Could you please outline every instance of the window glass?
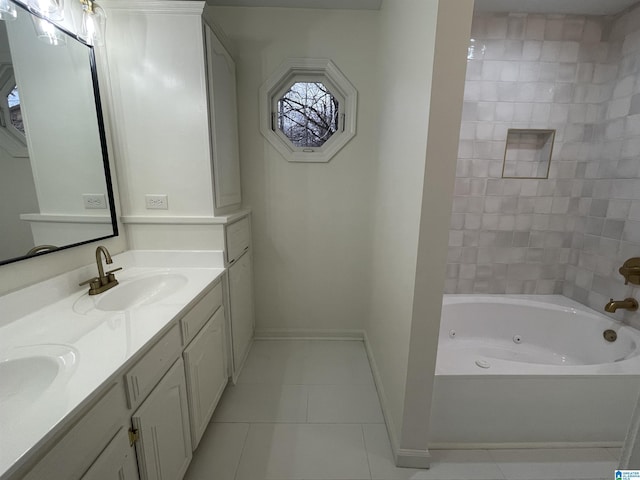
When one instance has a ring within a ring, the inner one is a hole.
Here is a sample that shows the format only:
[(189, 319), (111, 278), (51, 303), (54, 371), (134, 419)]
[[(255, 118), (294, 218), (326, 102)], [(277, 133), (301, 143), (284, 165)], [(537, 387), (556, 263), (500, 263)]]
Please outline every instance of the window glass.
[(290, 88), (278, 101), (277, 108), (277, 126), (295, 147), (321, 147), (332, 135), (338, 131), (339, 121), (339, 103), (337, 99), (322, 82), (296, 82)]
[(15, 85), (12, 90), (8, 93), (7, 98), (7, 102), (9, 109), (9, 118), (12, 125), (16, 129), (24, 134), (25, 132), (22, 116), (20, 103), (20, 99), (18, 89)]

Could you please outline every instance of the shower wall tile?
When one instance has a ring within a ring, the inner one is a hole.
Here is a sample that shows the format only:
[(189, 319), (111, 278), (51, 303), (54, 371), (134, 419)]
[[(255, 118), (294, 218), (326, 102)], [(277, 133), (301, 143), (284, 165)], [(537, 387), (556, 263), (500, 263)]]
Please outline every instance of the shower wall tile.
[[(503, 293), (536, 294), (561, 293), (600, 311), (610, 297), (640, 296), (640, 289), (626, 286), (617, 271), (622, 262), (632, 256), (640, 256), (640, 6), (615, 17), (524, 14), (480, 14), (474, 17), (470, 46), (450, 242), (446, 288), (447, 293)], [(511, 128), (556, 129), (556, 136), (548, 179), (501, 179), (507, 129)], [(640, 328), (640, 315), (622, 311), (614, 316)]]

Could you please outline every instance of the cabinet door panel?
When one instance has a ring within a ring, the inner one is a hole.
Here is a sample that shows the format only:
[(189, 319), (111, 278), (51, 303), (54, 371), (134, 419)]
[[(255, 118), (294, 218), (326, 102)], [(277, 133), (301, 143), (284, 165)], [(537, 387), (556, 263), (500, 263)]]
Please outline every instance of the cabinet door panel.
[(139, 438), (136, 449), (141, 480), (177, 480), (183, 478), (192, 456), (183, 360), (179, 359), (142, 404), (132, 417), (133, 426), (138, 430)]
[(251, 252), (249, 251), (242, 256), (236, 263), (229, 268), (229, 289), (232, 336), (233, 356), (233, 362), (234, 380), (237, 376), (245, 357), (253, 335), (253, 309), (252, 276)]
[(51, 472), (55, 472), (58, 478), (80, 478), (83, 472), (87, 470), (108, 444), (121, 427), (127, 416), (126, 400), (123, 385), (119, 382), (112, 385), (109, 389), (81, 419), (60, 439), (56, 443), (38, 464), (24, 476), (21, 480), (38, 480), (50, 478)]
[(127, 428), (123, 427), (116, 435), (82, 478), (82, 480), (139, 480), (134, 448), (130, 445), (128, 435)]
[(223, 392), (227, 382), (225, 359), (226, 355), (225, 349), (224, 308), (221, 306), (184, 352), (185, 367), (188, 392), (192, 446), (195, 450), (207, 426), (215, 408)]
[(219, 209), (241, 203), (240, 167), (239, 162), (237, 108), (235, 62), (207, 24), (204, 25), (207, 65), (208, 95), (210, 130), (211, 149), (213, 158), (213, 171), (215, 191), (215, 207)]

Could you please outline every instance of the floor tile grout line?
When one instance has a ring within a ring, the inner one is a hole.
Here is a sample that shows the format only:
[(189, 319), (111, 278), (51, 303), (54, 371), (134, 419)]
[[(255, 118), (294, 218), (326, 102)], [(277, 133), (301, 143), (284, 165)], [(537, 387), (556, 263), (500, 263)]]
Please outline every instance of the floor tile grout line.
[(210, 422), (213, 424), (238, 424), (249, 423), (259, 425), (271, 424), (294, 425), (385, 425), (383, 421), (377, 422), (369, 422), (347, 421), (330, 421), (326, 422), (314, 421), (273, 421), (275, 420), (261, 421), (251, 419), (249, 420), (227, 420)]
[(237, 477), (242, 458), (245, 452), (245, 449), (247, 441), (252, 424), (251, 423), (247, 424), (249, 425), (245, 434), (239, 458), (234, 471), (234, 475), (233, 476), (234, 480), (237, 480)]
[(214, 424), (249, 424), (254, 426), (261, 425), (259, 426), (270, 425), (307, 425), (311, 426), (330, 425), (344, 425), (349, 426), (372, 425), (384, 425), (384, 423), (370, 423), (348, 422), (326, 422), (322, 423), (314, 422), (306, 423), (308, 422), (288, 422), (272, 421), (264, 422), (248, 421), (239, 421), (211, 422)]
[(362, 435), (365, 454), (367, 462), (367, 464), (369, 472), (369, 476), (372, 480), (373, 477), (370, 463), (365, 433), (364, 430), (364, 425), (362, 424), (360, 425), (361, 429)]
[(621, 452), (622, 448), (617, 448), (617, 453), (614, 453), (613, 450), (616, 450), (616, 447), (604, 447), (607, 452), (617, 463), (617, 465), (619, 465)]
[(492, 453), (490, 449), (486, 449), (488, 450), (484, 450), (487, 454), (498, 470), (501, 474), (504, 480), (509, 480), (505, 472), (500, 465), (500, 464)]

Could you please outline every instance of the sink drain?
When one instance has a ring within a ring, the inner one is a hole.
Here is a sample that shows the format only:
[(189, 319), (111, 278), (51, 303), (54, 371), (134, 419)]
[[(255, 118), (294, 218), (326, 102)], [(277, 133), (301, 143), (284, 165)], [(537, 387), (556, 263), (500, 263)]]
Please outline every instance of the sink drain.
[(617, 337), (617, 333), (614, 331), (610, 329), (608, 329), (603, 332), (603, 336), (607, 342), (612, 342), (616, 341)]

